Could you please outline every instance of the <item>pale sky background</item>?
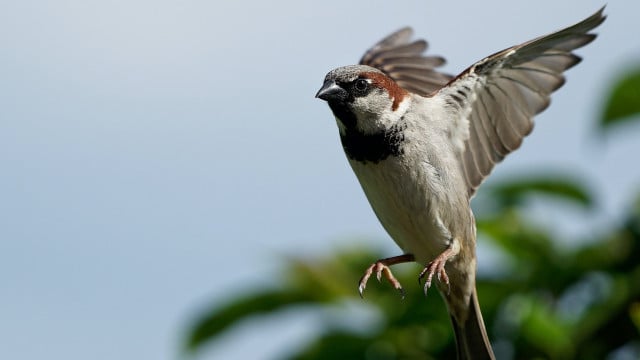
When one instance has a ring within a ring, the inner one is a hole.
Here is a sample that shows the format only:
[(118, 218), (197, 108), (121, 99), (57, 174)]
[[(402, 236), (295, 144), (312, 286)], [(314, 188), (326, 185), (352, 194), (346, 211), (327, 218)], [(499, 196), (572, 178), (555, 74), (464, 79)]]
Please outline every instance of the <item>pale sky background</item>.
[[(0, 247), (0, 359), (175, 359), (186, 327), (199, 310), (241, 292), (275, 283), (282, 254), (324, 254), (363, 238), (395, 255), (397, 250), (379, 226), (342, 153), (334, 120), (326, 104), (313, 98), (327, 71), (334, 67), (354, 63), (369, 46), (391, 31), (409, 24), (430, 42), (430, 52), (448, 57), (447, 72), (456, 73), (493, 52), (577, 22), (603, 6), (601, 1), (303, 1), (123, 1), (68, 0), (64, 1), (0, 1)], [(553, 98), (552, 106), (538, 118), (533, 135), (493, 173), (493, 180), (536, 169), (558, 169), (581, 174), (598, 195), (599, 211), (564, 227), (585, 233), (601, 231), (629, 205), (639, 183), (640, 126), (629, 127), (603, 142), (592, 131), (608, 85), (625, 67), (640, 61), (639, 2), (617, 0), (607, 5), (608, 20), (597, 30), (600, 38), (578, 52), (585, 60), (567, 73), (568, 82)], [(258, 327), (240, 326), (197, 357), (203, 359), (273, 359), (313, 335), (319, 319), (297, 312), (276, 323), (265, 319)], [(555, 216), (540, 212), (539, 221), (553, 223)]]

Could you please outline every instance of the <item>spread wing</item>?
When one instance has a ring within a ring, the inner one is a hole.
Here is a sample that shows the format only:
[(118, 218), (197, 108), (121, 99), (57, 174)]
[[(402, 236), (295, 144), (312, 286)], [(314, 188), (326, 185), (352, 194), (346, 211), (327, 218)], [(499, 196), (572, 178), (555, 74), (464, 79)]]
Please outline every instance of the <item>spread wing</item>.
[(452, 111), (460, 116), (457, 120), (450, 123), (451, 131), (459, 145), (459, 159), (466, 178), (469, 197), (473, 196), (477, 188), (492, 170), (496, 163), (500, 162), (505, 156), (519, 147), (524, 137), (530, 133), (533, 127), (533, 117), (545, 109), (550, 104), (550, 94), (564, 84), (563, 72), (582, 60), (571, 52), (591, 42), (597, 35), (588, 33), (604, 21), (603, 8), (590, 17), (572, 26), (556, 32), (501, 51), (476, 63), (463, 72), (432, 96), (442, 97)]
[(399, 86), (411, 92), (425, 96), (441, 88), (449, 82), (453, 77), (434, 70), (445, 63), (445, 59), (438, 56), (423, 56), (422, 54), (428, 47), (427, 41), (421, 40), (410, 41), (413, 32), (411, 28), (406, 27), (395, 32), (380, 41), (367, 51), (360, 60), (360, 64), (375, 67), (397, 82)]

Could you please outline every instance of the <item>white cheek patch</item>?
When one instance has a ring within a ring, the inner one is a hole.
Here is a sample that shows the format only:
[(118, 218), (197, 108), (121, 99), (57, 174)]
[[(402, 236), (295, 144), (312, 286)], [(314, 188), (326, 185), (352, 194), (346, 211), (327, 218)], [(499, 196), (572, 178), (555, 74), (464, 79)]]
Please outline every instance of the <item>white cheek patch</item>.
[(358, 97), (354, 99), (353, 107), (358, 113), (369, 114), (379, 114), (383, 112), (386, 108), (390, 109), (391, 105), (391, 101), (386, 93), (382, 90), (378, 88), (373, 88), (366, 96)]
[(411, 97), (405, 96), (397, 105), (397, 109), (393, 109), (395, 99), (389, 97), (389, 95), (383, 90), (374, 89), (366, 96), (362, 98), (356, 98), (353, 105), (354, 111), (357, 118), (357, 126), (362, 132), (370, 134), (378, 133), (389, 129), (399, 121), (407, 111), (411, 102)]

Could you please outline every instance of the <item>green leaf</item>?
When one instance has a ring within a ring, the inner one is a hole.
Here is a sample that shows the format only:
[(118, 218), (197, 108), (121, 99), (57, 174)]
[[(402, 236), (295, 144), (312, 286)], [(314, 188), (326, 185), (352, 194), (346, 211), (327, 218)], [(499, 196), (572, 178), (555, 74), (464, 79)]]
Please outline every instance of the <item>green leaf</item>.
[(519, 204), (529, 195), (532, 193), (542, 194), (569, 201), (585, 207), (592, 207), (593, 201), (587, 190), (583, 185), (568, 177), (563, 175), (558, 176), (548, 175), (542, 176), (531, 177), (514, 180), (493, 186), (490, 190), (493, 199), (503, 206), (511, 206)]
[(307, 304), (311, 301), (310, 296), (302, 292), (294, 291), (267, 291), (250, 296), (236, 298), (230, 303), (225, 306), (220, 307), (216, 306), (204, 313), (190, 329), (185, 345), (186, 351), (194, 351), (205, 343), (209, 342), (233, 325), (237, 324), (241, 320), (257, 315), (266, 314), (284, 309), (289, 309), (293, 305)]
[(523, 322), (522, 332), (526, 339), (532, 344), (543, 350), (552, 358), (569, 358), (573, 350), (571, 340), (567, 335), (567, 330), (563, 325), (556, 317), (546, 302), (534, 297), (530, 299), (530, 312), (525, 318)]
[(631, 305), (629, 310), (630, 316), (639, 333), (640, 333), (640, 302), (636, 302)]
[[(341, 359), (339, 358), (353, 359), (362, 358), (369, 348), (373, 346), (369, 337), (341, 331), (337, 330), (324, 335), (318, 338), (312, 343), (308, 345), (298, 353), (289, 357), (290, 360), (310, 360), (333, 359)], [(393, 355), (385, 358), (394, 359)], [(386, 357), (378, 357), (382, 359)]]
[(637, 115), (640, 114), (640, 67), (628, 73), (614, 85), (606, 102), (600, 123), (603, 128), (608, 128), (612, 125), (630, 121), (631, 120), (638, 119)]

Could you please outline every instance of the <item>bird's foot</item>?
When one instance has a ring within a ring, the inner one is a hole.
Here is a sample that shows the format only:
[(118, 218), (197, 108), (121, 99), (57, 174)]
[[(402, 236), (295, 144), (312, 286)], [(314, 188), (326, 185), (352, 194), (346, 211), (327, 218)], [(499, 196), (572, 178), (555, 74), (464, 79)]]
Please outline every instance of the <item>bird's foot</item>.
[(446, 262), (455, 254), (450, 247), (438, 256), (425, 267), (419, 275), (418, 279), (419, 283), (426, 277), (426, 281), (424, 285), (424, 292), (426, 297), (429, 288), (431, 287), (432, 281), (434, 273), (439, 281), (447, 285), (450, 292), (450, 285), (449, 278), (446, 272), (445, 267)]
[(384, 259), (380, 259), (367, 268), (362, 278), (360, 279), (358, 289), (360, 296), (363, 297), (363, 293), (366, 287), (366, 285), (371, 275), (375, 272), (377, 280), (380, 281), (383, 275), (392, 285), (395, 289), (399, 291), (400, 295), (404, 298), (404, 291), (400, 283), (393, 275), (389, 267), (389, 266), (401, 263), (410, 262), (415, 260), (413, 255), (409, 254), (405, 254), (403, 255), (397, 256)]

